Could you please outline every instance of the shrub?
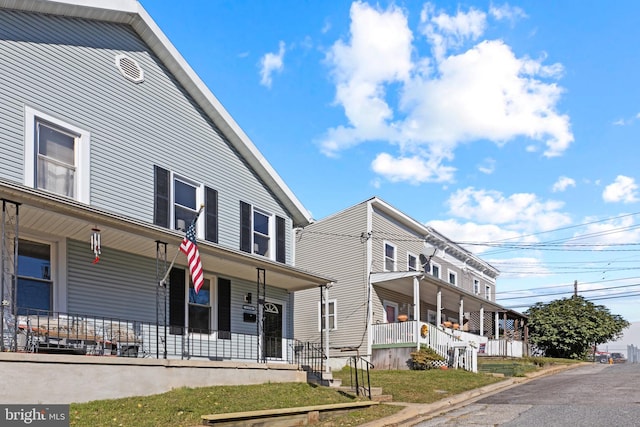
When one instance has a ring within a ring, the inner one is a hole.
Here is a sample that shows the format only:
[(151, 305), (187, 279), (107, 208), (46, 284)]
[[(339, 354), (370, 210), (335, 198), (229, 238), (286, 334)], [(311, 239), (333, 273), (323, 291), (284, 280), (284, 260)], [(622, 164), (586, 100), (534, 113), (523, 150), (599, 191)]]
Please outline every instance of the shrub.
[(411, 369), (416, 370), (424, 370), (434, 368), (440, 365), (432, 362), (440, 362), (445, 360), (445, 358), (441, 356), (432, 349), (425, 346), (421, 346), (420, 350), (411, 353)]

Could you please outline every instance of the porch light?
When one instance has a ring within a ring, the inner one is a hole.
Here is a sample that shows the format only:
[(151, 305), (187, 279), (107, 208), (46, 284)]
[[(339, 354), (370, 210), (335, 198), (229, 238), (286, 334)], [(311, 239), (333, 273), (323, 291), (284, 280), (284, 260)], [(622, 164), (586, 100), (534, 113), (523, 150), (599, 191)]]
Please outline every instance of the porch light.
[(99, 257), (101, 253), (101, 236), (100, 231), (97, 227), (93, 227), (95, 228), (92, 228), (91, 241), (91, 248), (94, 253), (95, 259), (94, 257), (93, 264), (95, 264), (99, 261)]

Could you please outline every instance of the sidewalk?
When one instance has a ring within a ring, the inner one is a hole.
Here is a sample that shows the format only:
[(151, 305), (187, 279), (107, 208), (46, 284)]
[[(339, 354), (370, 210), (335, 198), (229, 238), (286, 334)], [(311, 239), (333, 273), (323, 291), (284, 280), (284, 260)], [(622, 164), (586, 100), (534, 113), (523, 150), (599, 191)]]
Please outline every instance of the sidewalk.
[(389, 402), (388, 404), (403, 406), (406, 408), (393, 415), (361, 425), (360, 427), (409, 427), (421, 421), (447, 412), (454, 409), (462, 407), (484, 397), (523, 383), (542, 376), (551, 375), (580, 366), (584, 366), (584, 363), (575, 363), (577, 364), (553, 366), (536, 371), (528, 374), (524, 377), (512, 377), (500, 382), (469, 391), (428, 404), (422, 404), (398, 402)]

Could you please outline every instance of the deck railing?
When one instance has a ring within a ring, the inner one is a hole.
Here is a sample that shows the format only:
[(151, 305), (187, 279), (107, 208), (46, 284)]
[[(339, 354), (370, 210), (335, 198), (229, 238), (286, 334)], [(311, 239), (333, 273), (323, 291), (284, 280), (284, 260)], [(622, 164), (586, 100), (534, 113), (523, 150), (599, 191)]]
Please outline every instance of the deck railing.
[(377, 346), (404, 344), (415, 344), (417, 349), (420, 345), (425, 345), (433, 349), (440, 355), (448, 360), (449, 366), (456, 368), (460, 368), (477, 373), (477, 359), (478, 345), (468, 342), (441, 328), (422, 322), (408, 321), (403, 322), (371, 325), (372, 345)]
[(238, 360), (259, 362), (282, 361), (290, 363), (297, 363), (296, 342), (288, 338), (251, 335), (226, 331), (199, 330), (159, 325), (150, 322), (76, 314), (22, 309), (20, 315), (10, 318), (11, 322), (4, 322), (1, 345), (3, 351), (131, 357), (182, 359), (201, 358), (209, 360)]

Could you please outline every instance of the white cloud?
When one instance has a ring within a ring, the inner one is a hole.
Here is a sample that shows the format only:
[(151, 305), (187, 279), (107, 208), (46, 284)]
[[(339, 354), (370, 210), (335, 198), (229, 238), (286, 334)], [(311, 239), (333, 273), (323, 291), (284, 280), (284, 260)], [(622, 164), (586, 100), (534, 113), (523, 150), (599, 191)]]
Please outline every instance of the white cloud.
[(261, 79), (260, 83), (267, 87), (271, 87), (272, 81), (272, 77), (273, 73), (282, 71), (284, 67), (283, 61), (285, 53), (285, 44), (282, 40), (279, 43), (279, 49), (278, 53), (268, 53), (263, 56), (260, 62), (261, 66), (260, 75), (261, 75)]
[[(498, 259), (488, 259), (487, 262), (488, 262), (499, 270), (500, 270), (500, 279), (509, 279), (530, 277), (534, 277), (538, 278), (542, 276), (551, 275), (552, 273), (549, 268), (545, 267), (540, 259), (529, 257), (516, 257), (518, 258)], [(528, 293), (520, 291), (521, 292), (514, 292), (509, 295), (503, 295), (503, 298), (509, 299), (509, 297), (522, 296), (526, 296)], [(528, 295), (535, 296), (535, 292), (530, 292)]]
[[(544, 58), (517, 57), (509, 46), (499, 40), (480, 40), (487, 25), (487, 14), (474, 8), (449, 15), (427, 4), (421, 13), (421, 33), (430, 44), (432, 56), (420, 56), (414, 43), (414, 34), (408, 26), (408, 18), (403, 10), (394, 5), (384, 9), (355, 1), (351, 8), (350, 39), (336, 41), (327, 56), (336, 87), (335, 103), (343, 108), (348, 124), (330, 128), (320, 143), (322, 152), (331, 157), (355, 145), (372, 141), (389, 143), (399, 151), (379, 153), (372, 165), (373, 170), (391, 181), (429, 182), (453, 182), (455, 169), (451, 165), (457, 145), (489, 139), (500, 145), (522, 137), (528, 140), (527, 151), (538, 150), (533, 141), (540, 145), (545, 143), (544, 157), (560, 156), (571, 145), (573, 137), (568, 116), (557, 112), (556, 106), (563, 92), (555, 80), (561, 76), (563, 69), (560, 64), (545, 65)], [(516, 8), (503, 8), (492, 8), (492, 16), (507, 17), (507, 11), (517, 15)], [(389, 165), (408, 164), (412, 167), (399, 173)]]
[(536, 195), (529, 193), (516, 193), (506, 197), (498, 191), (484, 190), (477, 190), (471, 187), (457, 191), (450, 196), (447, 202), (451, 214), (457, 217), (482, 223), (499, 224), (510, 227), (508, 229), (534, 232), (555, 229), (571, 223), (570, 216), (560, 211), (564, 204), (559, 201), (542, 201)]
[(621, 175), (619, 175), (613, 183), (606, 186), (602, 194), (602, 197), (605, 202), (615, 202), (632, 203), (638, 201), (638, 186), (633, 178)]
[(568, 177), (562, 176), (553, 184), (552, 188), (552, 192), (561, 192), (565, 191), (568, 187), (575, 187), (576, 183), (574, 179)]
[(640, 239), (640, 229), (634, 222), (634, 218), (630, 216), (618, 218), (605, 222), (595, 222), (596, 219), (587, 219), (586, 222), (594, 222), (587, 225), (585, 229), (580, 232), (575, 234), (572, 239), (567, 242), (569, 244), (590, 244), (603, 246), (631, 243), (637, 243)]
[(512, 24), (516, 21), (521, 18), (526, 18), (527, 16), (523, 9), (519, 7), (515, 6), (511, 6), (506, 3), (500, 6), (490, 5), (489, 12), (497, 21), (504, 20), (509, 20)]
[(461, 223), (453, 219), (447, 220), (437, 220), (429, 221), (426, 225), (432, 227), (440, 233), (446, 236), (455, 242), (459, 243), (464, 247), (470, 251), (478, 254), (495, 248), (491, 246), (482, 245), (481, 243), (495, 242), (510, 239), (518, 239), (521, 234), (520, 232), (505, 229), (493, 224), (479, 224), (472, 222)]
[(483, 163), (478, 166), (478, 170), (483, 173), (488, 175), (492, 174), (495, 170), (495, 167), (496, 163), (495, 159), (489, 158), (483, 159)]

